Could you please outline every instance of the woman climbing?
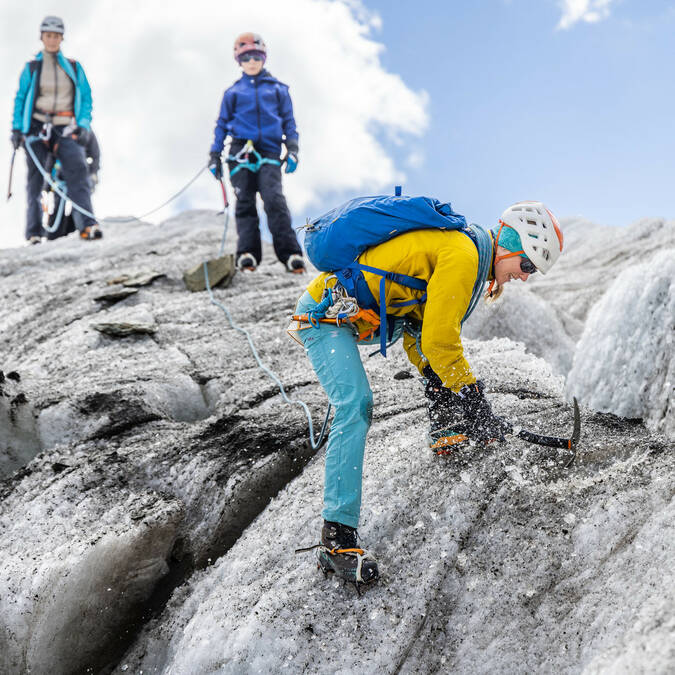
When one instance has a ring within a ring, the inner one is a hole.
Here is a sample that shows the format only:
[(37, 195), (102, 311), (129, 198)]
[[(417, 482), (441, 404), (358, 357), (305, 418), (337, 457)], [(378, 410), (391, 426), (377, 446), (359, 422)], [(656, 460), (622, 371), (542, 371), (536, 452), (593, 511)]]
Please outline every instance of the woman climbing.
[[(467, 222), (448, 205), (426, 198), (386, 198), (365, 198), (351, 202), (318, 220), (333, 228), (353, 215), (348, 231), (358, 238), (359, 227), (371, 216), (382, 220), (383, 239), (362, 251), (355, 262), (343, 269), (322, 273), (311, 282), (298, 302), (291, 334), (302, 343), (335, 412), (326, 452), (323, 524), (318, 556), (321, 567), (357, 584), (375, 582), (379, 576), (376, 560), (357, 546), (364, 450), (372, 415), (373, 396), (356, 345), (380, 327), (382, 345), (403, 333), (403, 345), (410, 360), (424, 377), (430, 424), (429, 445), (440, 454), (469, 439), (483, 443), (504, 438), (505, 424), (493, 414), (482, 383), (477, 380), (464, 356), (460, 328), (489, 284), (485, 299), (496, 299), (510, 280), (526, 281), (535, 271), (546, 273), (560, 256), (564, 239), (554, 215), (540, 202), (518, 202), (504, 211), (497, 227), (489, 231)], [(411, 213), (398, 210), (404, 207), (422, 206), (431, 216), (425, 225), (425, 214), (411, 227)], [(307, 253), (313, 259), (311, 245), (306, 238)], [(377, 226), (359, 228), (371, 233)]]

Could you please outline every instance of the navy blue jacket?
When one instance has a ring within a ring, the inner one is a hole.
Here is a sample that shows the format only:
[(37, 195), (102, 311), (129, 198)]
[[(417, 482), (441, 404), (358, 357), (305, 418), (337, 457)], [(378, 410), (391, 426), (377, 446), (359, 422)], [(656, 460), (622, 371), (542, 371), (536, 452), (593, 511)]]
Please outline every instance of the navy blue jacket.
[(282, 140), (289, 151), (298, 152), (298, 138), (288, 86), (280, 82), (264, 69), (256, 76), (244, 75), (225, 91), (221, 105), (220, 114), (216, 124), (211, 152), (221, 152), (227, 135), (235, 139), (252, 140), (256, 149), (262, 153), (280, 156)]

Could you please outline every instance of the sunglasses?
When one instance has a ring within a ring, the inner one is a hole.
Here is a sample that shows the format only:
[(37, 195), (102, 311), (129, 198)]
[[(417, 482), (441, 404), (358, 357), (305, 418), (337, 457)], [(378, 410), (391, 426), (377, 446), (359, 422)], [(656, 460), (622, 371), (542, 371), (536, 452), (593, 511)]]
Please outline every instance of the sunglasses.
[(529, 274), (534, 274), (537, 270), (536, 266), (526, 257), (521, 257), (520, 262), (520, 268), (522, 272)]
[(240, 63), (243, 62), (249, 62), (250, 60), (259, 61), (263, 61), (263, 56), (259, 54), (255, 53), (248, 53), (241, 55), (238, 59)]

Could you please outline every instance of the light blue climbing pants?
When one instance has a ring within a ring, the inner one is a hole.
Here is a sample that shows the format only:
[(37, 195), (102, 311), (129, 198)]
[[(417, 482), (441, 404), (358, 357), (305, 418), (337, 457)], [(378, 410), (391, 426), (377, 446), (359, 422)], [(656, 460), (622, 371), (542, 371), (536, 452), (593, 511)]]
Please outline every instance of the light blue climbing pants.
[[(373, 397), (357, 346), (357, 338), (348, 326), (338, 327), (331, 324), (319, 324), (318, 328), (310, 327), (296, 333), (303, 344), (321, 385), (326, 392), (335, 412), (327, 443), (325, 466), (324, 506), (322, 515), (325, 520), (338, 522), (356, 528), (359, 522), (361, 500), (363, 460), (367, 433), (372, 419)], [(306, 291), (297, 303), (296, 314), (304, 314), (318, 305)]]

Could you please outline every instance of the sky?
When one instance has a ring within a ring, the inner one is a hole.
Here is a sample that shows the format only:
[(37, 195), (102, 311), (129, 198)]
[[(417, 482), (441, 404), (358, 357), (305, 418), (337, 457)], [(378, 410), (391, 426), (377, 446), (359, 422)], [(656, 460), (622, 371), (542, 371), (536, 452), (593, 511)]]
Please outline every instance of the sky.
[[(290, 86), (300, 137), (300, 167), (283, 181), (296, 226), (349, 198), (365, 194), (390, 193), (401, 183), (406, 194), (423, 194), (447, 201), (473, 221), (491, 226), (509, 204), (524, 199), (540, 199), (560, 217), (581, 215), (599, 223), (623, 226), (643, 216), (675, 218), (675, 192), (671, 186), (675, 165), (675, 97), (672, 76), (675, 0), (419, 0), (415, 3), (392, 0), (262, 0), (249, 3), (101, 0), (95, 3), (67, 0), (57, 3), (28, 0), (0, 9), (0, 81), (7, 105), (0, 107), (0, 129), (10, 130), (13, 100), (22, 66), (41, 48), (37, 27), (45, 14), (59, 14), (67, 24), (63, 53), (82, 62), (94, 92), (94, 127), (102, 148), (101, 181), (93, 200), (100, 217), (135, 215), (151, 210), (182, 187), (206, 162), (222, 94), (241, 72), (231, 56), (233, 38), (244, 29), (260, 32), (268, 45), (268, 70)], [(25, 220), (25, 158), (17, 155), (12, 200), (0, 205), (0, 247), (22, 245)], [(206, 173), (176, 201), (148, 219), (158, 223), (176, 211), (191, 208), (222, 208), (219, 185)], [(0, 166), (9, 166), (12, 146), (7, 142), (0, 153)]]

